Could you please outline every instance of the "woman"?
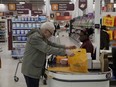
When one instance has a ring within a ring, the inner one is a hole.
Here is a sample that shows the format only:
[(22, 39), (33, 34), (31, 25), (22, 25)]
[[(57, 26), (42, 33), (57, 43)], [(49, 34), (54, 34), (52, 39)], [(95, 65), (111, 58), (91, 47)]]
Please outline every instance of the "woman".
[(89, 38), (90, 35), (94, 33), (93, 29), (91, 28), (88, 29), (87, 27), (85, 30), (81, 30), (80, 34), (80, 38), (79, 38), (82, 43), (83, 44), (79, 47), (82, 48), (86, 49), (87, 53), (91, 53), (91, 55), (92, 59), (96, 59), (94, 58), (93, 57), (94, 48), (93, 45), (91, 42)]
[(101, 26), (100, 35), (100, 49), (103, 50), (104, 49), (105, 50), (109, 50), (109, 44), (110, 46), (109, 42), (110, 44), (109, 34), (106, 32), (107, 30), (106, 26)]

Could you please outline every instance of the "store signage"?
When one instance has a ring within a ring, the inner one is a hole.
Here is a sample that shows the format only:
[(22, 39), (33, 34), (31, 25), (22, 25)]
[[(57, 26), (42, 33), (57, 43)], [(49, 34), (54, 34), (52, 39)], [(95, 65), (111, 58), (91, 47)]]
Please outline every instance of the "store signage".
[(57, 15), (56, 20), (71, 20), (72, 16), (58, 16)]
[(61, 3), (53, 3), (55, 4), (51, 4), (52, 10), (53, 11), (73, 11), (74, 9), (74, 4)]
[(54, 19), (54, 13), (50, 13), (50, 18), (53, 19)]
[(70, 16), (70, 13), (68, 12), (56, 12), (56, 16)]
[(103, 16), (102, 25), (104, 25), (109, 27), (113, 27), (114, 25), (114, 17), (112, 15), (111, 17), (105, 16), (104, 18)]
[(42, 10), (32, 10), (32, 14), (31, 12), (32, 16), (36, 16), (44, 13), (43, 12)]
[(31, 3), (28, 3), (24, 4), (16, 4), (16, 10), (21, 10), (28, 9), (32, 10), (32, 4)]
[(64, 16), (69, 16), (71, 14), (68, 12), (64, 12)]
[(83, 12), (87, 7), (87, 0), (79, 0), (79, 7)]
[(17, 13), (20, 14), (29, 14), (29, 10), (18, 10)]
[(14, 3), (9, 3), (8, 6), (8, 10), (11, 11), (15, 11), (16, 9), (16, 4)]
[(56, 16), (61, 16), (61, 12), (56, 12)]

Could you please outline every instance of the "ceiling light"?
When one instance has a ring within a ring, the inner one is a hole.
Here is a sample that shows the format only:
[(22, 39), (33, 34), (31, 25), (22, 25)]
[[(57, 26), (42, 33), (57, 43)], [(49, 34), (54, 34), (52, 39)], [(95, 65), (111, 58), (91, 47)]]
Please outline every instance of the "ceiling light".
[(19, 2), (19, 4), (25, 4), (25, 2)]

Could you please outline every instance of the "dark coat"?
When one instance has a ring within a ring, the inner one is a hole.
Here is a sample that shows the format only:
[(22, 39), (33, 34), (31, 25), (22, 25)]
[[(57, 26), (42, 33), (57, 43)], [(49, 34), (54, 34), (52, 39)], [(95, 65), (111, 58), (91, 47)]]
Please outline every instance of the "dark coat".
[(110, 40), (109, 39), (109, 35), (106, 31), (102, 30), (100, 32), (101, 37), (100, 35), (100, 49), (104, 49), (109, 50), (109, 44)]

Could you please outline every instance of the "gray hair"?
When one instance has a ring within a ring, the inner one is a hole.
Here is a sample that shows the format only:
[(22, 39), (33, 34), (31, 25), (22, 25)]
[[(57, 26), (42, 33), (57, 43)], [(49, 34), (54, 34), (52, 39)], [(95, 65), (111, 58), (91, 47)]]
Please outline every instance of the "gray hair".
[(51, 22), (46, 22), (42, 24), (40, 28), (40, 29), (45, 30), (54, 31), (55, 29), (54, 24)]

